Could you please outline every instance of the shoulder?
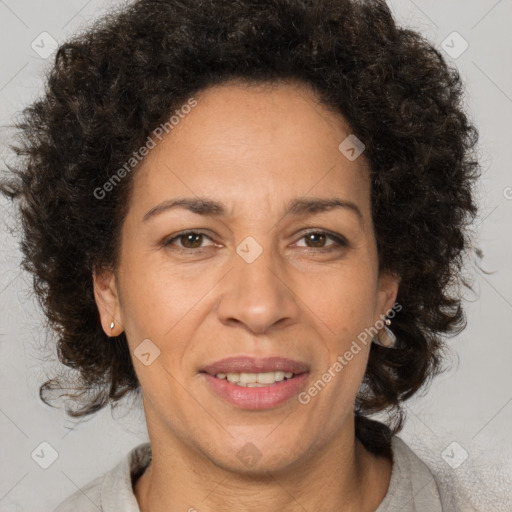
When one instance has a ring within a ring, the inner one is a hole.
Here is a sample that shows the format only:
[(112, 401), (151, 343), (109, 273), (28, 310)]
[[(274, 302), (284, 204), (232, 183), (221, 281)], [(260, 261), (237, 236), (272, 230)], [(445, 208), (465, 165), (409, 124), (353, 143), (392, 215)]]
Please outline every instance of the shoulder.
[(419, 510), (427, 510), (431, 512), (446, 512), (435, 477), (428, 467), (411, 449), (401, 438), (394, 436), (392, 440), (393, 467), (388, 492), (376, 512), (391, 512), (397, 510), (404, 512), (413, 512)]
[(57, 507), (53, 512), (117, 512), (121, 505), (123, 512), (140, 512), (132, 487), (132, 478), (144, 471), (151, 459), (151, 451), (149, 443), (144, 443), (133, 448), (114, 468), (93, 480), (83, 487), (72, 494)]
[(105, 474), (95, 479), (82, 488), (76, 491), (58, 506), (53, 512), (96, 512), (101, 509), (101, 489)]

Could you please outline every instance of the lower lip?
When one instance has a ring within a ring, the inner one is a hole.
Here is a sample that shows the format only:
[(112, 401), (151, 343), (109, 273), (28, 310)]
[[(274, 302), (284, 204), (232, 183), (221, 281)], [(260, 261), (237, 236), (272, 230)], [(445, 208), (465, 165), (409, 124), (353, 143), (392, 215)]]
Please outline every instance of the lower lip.
[(295, 396), (304, 388), (308, 377), (308, 373), (304, 373), (292, 378), (264, 387), (244, 387), (231, 383), (225, 379), (220, 379), (206, 373), (202, 373), (211, 389), (219, 396), (231, 405), (244, 409), (266, 409), (278, 406)]

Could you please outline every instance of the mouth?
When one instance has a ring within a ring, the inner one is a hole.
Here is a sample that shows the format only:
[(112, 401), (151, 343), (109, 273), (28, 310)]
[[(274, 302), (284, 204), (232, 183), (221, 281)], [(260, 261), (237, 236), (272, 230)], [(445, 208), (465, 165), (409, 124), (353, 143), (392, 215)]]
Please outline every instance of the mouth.
[(245, 357), (231, 357), (206, 366), (199, 372), (204, 376), (209, 388), (218, 397), (236, 407), (246, 409), (266, 409), (278, 406), (298, 394), (305, 385), (309, 374), (309, 365), (303, 362), (279, 357), (260, 359)]
[(279, 382), (286, 381), (295, 378), (298, 374), (294, 374), (293, 372), (275, 371), (251, 373), (246, 372), (236, 373), (232, 372), (226, 373), (217, 373), (214, 377), (218, 379), (225, 380), (240, 387), (264, 387), (274, 385)]
[(288, 373), (301, 374), (309, 371), (309, 365), (302, 361), (281, 357), (276, 357), (258, 358), (243, 356), (236, 356), (217, 361), (204, 367), (201, 372), (214, 376), (220, 374), (222, 379), (222, 375), (235, 374), (253, 374), (278, 373), (279, 379), (281, 371), (285, 374), (282, 378), (289, 378)]

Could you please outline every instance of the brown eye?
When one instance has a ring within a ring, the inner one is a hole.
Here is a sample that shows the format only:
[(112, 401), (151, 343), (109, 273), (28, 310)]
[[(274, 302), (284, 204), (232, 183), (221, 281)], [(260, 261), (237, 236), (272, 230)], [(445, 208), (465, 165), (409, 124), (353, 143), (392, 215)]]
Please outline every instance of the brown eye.
[[(209, 237), (203, 233), (192, 231), (181, 233), (167, 240), (163, 244), (165, 247), (169, 246), (176, 245), (178, 249), (190, 249), (190, 250), (203, 248), (202, 243), (204, 239)], [(175, 244), (176, 241), (179, 241), (179, 244)]]
[(189, 234), (182, 235), (181, 234), (179, 238), (185, 248), (197, 248), (201, 246), (202, 239), (203, 235), (198, 233), (187, 233)]
[(307, 243), (311, 243), (313, 248), (314, 247), (323, 247), (327, 239), (328, 238), (326, 234), (322, 233), (310, 233), (304, 237)]
[[(323, 231), (313, 231), (303, 235), (302, 239), (306, 241), (306, 247), (313, 249), (322, 249), (327, 250), (338, 249), (341, 247), (345, 247), (349, 244), (342, 238), (333, 234)], [(334, 240), (334, 243), (327, 245), (325, 245), (328, 239)]]

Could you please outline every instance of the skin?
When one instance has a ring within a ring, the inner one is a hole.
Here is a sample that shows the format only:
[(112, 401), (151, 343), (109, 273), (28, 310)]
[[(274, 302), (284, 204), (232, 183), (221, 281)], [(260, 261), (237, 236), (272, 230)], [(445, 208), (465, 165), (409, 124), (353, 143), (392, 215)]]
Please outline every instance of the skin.
[[(278, 407), (249, 412), (228, 404), (211, 392), (199, 370), (207, 364), (234, 355), (261, 357), (280, 356), (308, 362), (311, 366), (307, 388), (334, 364), (364, 329), (374, 325), (395, 304), (399, 279), (378, 271), (377, 251), (371, 214), (369, 167), (364, 154), (350, 162), (337, 147), (352, 132), (343, 117), (324, 108), (306, 84), (282, 83), (272, 86), (250, 86), (234, 82), (207, 89), (194, 97), (199, 104), (148, 154), (134, 176), (134, 188), (122, 230), (120, 260), (115, 272), (104, 271), (93, 274), (95, 295), (105, 333), (116, 336), (125, 329), (141, 388), (154, 460), (134, 486), (141, 511), (266, 511), (270, 510), (375, 511), (388, 490), (392, 464), (387, 458), (372, 456), (355, 437), (353, 411), (355, 398), (365, 373), (370, 342), (305, 406), (294, 397)], [(164, 201), (178, 197), (201, 197), (224, 202), (228, 213), (222, 218), (201, 215), (182, 208), (168, 210), (143, 221), (144, 214)], [(285, 206), (296, 197), (350, 200), (360, 210), (360, 216), (347, 207), (295, 216), (285, 214)], [(236, 253), (236, 248), (248, 235), (254, 238), (264, 251), (250, 264)], [(150, 339), (161, 354), (147, 367), (132, 353), (144, 339)], [(249, 442), (255, 446), (261, 458), (250, 468), (236, 454)], [(309, 231), (328, 230), (347, 239), (345, 248), (328, 237), (304, 237)], [(184, 230), (206, 231), (206, 237), (180, 237), (167, 246), (162, 243)]]

